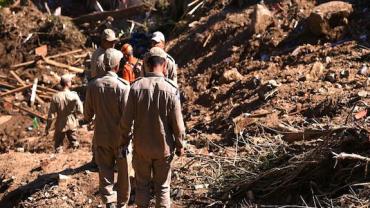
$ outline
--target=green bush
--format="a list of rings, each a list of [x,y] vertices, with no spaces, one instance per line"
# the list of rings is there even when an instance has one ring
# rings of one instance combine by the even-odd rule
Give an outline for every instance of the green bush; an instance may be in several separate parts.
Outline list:
[[[0,7],[3,7],[8,5],[12,3],[14,1],[10,0],[0,0]]]

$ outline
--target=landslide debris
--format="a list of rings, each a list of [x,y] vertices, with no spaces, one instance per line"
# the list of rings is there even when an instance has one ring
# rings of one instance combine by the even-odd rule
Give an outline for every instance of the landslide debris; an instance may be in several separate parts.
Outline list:
[[[184,166],[183,173],[194,173],[178,182],[178,186],[190,179],[191,184],[184,186],[200,194],[194,202],[204,206],[211,204],[216,207],[222,204],[251,206],[255,205],[292,204],[299,206],[323,206],[332,200],[335,206],[357,205],[367,201],[366,197],[355,200],[348,200],[352,189],[362,197],[369,190],[361,187],[353,188],[352,184],[368,181],[368,175],[361,177],[361,173],[366,170],[366,161],[339,157],[335,158],[334,153],[351,153],[368,157],[370,153],[361,147],[367,147],[369,135],[368,104],[370,100],[365,91],[369,90],[370,79],[367,70],[369,63],[369,22],[370,18],[368,1],[328,2],[305,0],[286,0],[282,1],[267,1],[262,5],[252,5],[240,3],[241,7],[237,7],[232,0],[206,4],[202,9],[208,11],[188,19],[186,29],[170,43],[170,54],[174,56],[180,67],[180,86],[183,92],[184,111],[189,135],[190,154],[189,165]],[[346,170],[351,167],[359,168],[353,177]],[[311,19],[316,13],[320,13],[321,17],[320,21]],[[193,198],[195,194],[185,193],[186,197]],[[321,29],[317,33],[312,30],[313,26]],[[340,9],[336,9],[336,4],[345,5]],[[341,166],[333,167],[337,159]],[[286,197],[281,197],[282,192],[286,193]]]
[[[42,45],[47,45],[49,54],[56,54],[62,52],[70,51],[70,50],[83,47],[86,41],[85,37],[71,21],[69,17],[62,17],[48,16],[41,12],[32,4],[28,6],[6,7],[0,9],[0,68],[8,67],[13,64],[34,60],[35,56],[34,49]]]

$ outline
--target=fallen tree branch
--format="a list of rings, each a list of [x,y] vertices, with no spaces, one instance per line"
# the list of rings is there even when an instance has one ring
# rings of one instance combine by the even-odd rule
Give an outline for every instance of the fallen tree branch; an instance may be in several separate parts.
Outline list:
[[[34,84],[31,84],[18,88],[5,92],[1,94],[0,93],[0,97],[1,97],[12,94],[23,91],[24,90],[31,88],[33,85]]]
[[[83,73],[84,71],[84,69],[76,67],[70,66],[69,65],[57,62],[44,57],[42,57],[45,63],[47,63],[47,64],[62,68],[64,68],[72,72],[79,73]]]
[[[359,160],[367,162],[370,162],[370,158],[362,156],[357,154],[353,154],[343,153],[343,152],[339,154],[338,154],[334,152],[331,153],[335,156],[332,158],[335,158],[337,160],[344,160],[348,159],[355,160]]]
[[[22,86],[26,86],[26,84],[14,71],[10,71],[10,73]],[[35,98],[36,99],[38,103],[43,104],[45,103],[37,94]]]
[[[71,20],[76,24],[82,24],[88,22],[97,22],[97,21],[105,19],[109,17],[113,17],[114,19],[118,19],[122,20],[122,19],[131,17],[137,15],[143,14],[145,12],[150,10],[150,6],[146,4],[142,4],[140,5],[128,8],[118,10],[114,11],[107,11],[83,15],[73,19]]]
[[[25,108],[21,106],[15,105],[14,103],[4,100],[3,101],[10,104],[14,107],[18,108],[18,109],[23,111],[31,115],[39,118],[45,121],[47,120],[46,116],[44,116],[37,112],[33,112],[32,110]]]
[[[54,58],[61,57],[77,53],[84,51],[82,49],[78,49],[76,50],[70,51],[58,54],[56,54],[51,56],[45,57],[49,59],[51,58]],[[14,65],[10,66],[11,69],[17,68],[30,65],[36,63],[37,60],[33,60],[31,61],[30,61]]]

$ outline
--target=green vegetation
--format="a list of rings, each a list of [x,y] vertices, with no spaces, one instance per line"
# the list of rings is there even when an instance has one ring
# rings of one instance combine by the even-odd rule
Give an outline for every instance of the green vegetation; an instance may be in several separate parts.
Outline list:
[[[3,7],[8,5],[14,1],[10,0],[0,0],[0,7]]]

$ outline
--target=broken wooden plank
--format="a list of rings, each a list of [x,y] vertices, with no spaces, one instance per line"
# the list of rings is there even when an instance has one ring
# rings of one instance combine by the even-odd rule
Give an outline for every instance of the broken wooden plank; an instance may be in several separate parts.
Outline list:
[[[48,87],[42,86],[38,86],[39,89],[52,93],[57,93],[58,91],[54,89]]]
[[[25,108],[21,106],[16,105],[8,101],[4,100],[3,101],[12,105],[12,106],[17,108],[31,115],[39,118],[45,121],[47,120],[46,116],[44,116],[37,112],[35,112],[29,109]]]
[[[14,71],[10,71],[10,73],[22,86],[26,86],[26,82],[23,81]],[[37,94],[35,98],[36,99],[38,103],[43,104],[45,103]]]
[[[0,94],[0,97],[7,96],[5,95],[10,95],[15,93],[23,91],[32,87],[34,85],[32,84],[28,84],[28,85],[14,89]]]
[[[64,68],[72,72],[79,73],[83,73],[84,71],[84,69],[76,67],[71,66],[66,64],[57,62],[44,57],[42,57],[45,62],[46,63],[50,65],[56,66],[57,67]]]
[[[84,51],[82,49],[78,49],[76,50],[70,51],[58,54],[56,54],[51,56],[45,57],[49,59],[50,58],[54,58],[61,57],[65,56],[70,55]],[[33,60],[31,61],[30,61],[14,65],[10,66],[11,69],[17,68],[30,65],[36,63],[37,60]]]
[[[0,81],[0,86],[5,87],[10,89],[14,89],[15,87],[7,83],[1,82]]]
[[[38,78],[35,78],[34,81],[32,88],[32,90],[30,100],[30,105],[33,106],[36,98],[36,93],[38,82]]]
[[[79,17],[72,19],[73,22],[77,24],[82,24],[88,22],[96,22],[100,20],[103,20],[109,17],[113,17],[114,19],[118,19],[122,20],[122,19],[131,17],[133,16],[142,14],[150,10],[150,6],[147,4],[140,4],[140,5],[128,8],[118,10],[114,11],[107,11],[83,15]]]

